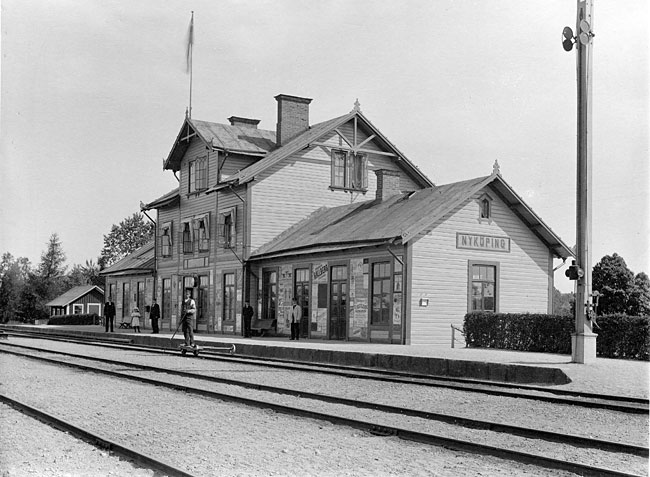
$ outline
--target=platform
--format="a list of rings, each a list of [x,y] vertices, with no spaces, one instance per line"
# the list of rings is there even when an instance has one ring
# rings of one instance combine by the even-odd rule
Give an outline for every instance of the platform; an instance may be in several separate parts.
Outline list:
[[[329,363],[361,367],[388,369],[441,376],[462,377],[503,382],[546,386],[575,391],[644,398],[648,398],[650,367],[650,362],[599,358],[593,363],[585,364],[571,363],[571,355],[566,355],[486,349],[439,347],[427,345],[398,345],[355,342],[340,342],[306,339],[293,342],[285,337],[264,337],[244,338],[240,336],[196,333],[195,340],[202,347],[228,347],[234,343],[238,354],[269,358],[281,358],[309,362]],[[13,329],[28,328],[51,333],[67,333],[75,335],[122,338],[126,335],[136,343],[160,346],[172,346],[170,340],[172,333],[163,331],[156,335],[145,329],[142,333],[135,333],[131,330],[115,329],[114,333],[105,333],[101,326],[0,325],[0,329]],[[182,335],[176,334],[174,340],[175,346],[182,340]]]

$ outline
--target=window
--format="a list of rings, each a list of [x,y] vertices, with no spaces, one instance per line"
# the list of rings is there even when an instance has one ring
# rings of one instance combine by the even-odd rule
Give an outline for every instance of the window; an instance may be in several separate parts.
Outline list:
[[[490,220],[492,215],[492,198],[485,194],[478,199],[479,209],[479,220],[484,219]]]
[[[145,304],[144,305],[145,297],[145,283],[141,281],[142,282],[137,282],[137,295],[136,302],[137,306],[141,312],[142,313],[144,312],[144,308]]]
[[[189,253],[193,253],[193,235],[191,226],[189,221],[183,223],[182,240],[183,238],[183,253],[187,254]]]
[[[116,295],[115,291],[116,285],[115,283],[111,283],[110,285],[109,283],[109,293],[108,298],[109,296],[110,300],[115,301],[116,299]]]
[[[170,257],[172,254],[172,222],[168,222],[163,224],[161,228],[161,255],[164,257]]]
[[[199,284],[198,295],[197,308],[198,306],[197,315],[197,323],[207,323],[209,306],[209,278],[206,274],[202,276],[199,276]]]
[[[390,262],[377,262],[372,264],[372,304],[371,325],[388,325],[390,316],[390,295],[391,291],[390,266]]]
[[[194,221],[195,236],[197,240],[198,244],[198,251],[209,251],[209,215],[207,214],[197,218]]]
[[[307,322],[310,315],[309,308],[309,279],[310,273],[308,268],[296,269],[294,273],[294,296],[302,310],[302,322]],[[307,327],[301,325],[300,330],[302,337],[307,337]]]
[[[207,188],[207,157],[200,157],[189,163],[188,176],[188,192],[191,193],[199,191]]]
[[[84,305],[82,304],[73,304],[73,314],[83,314]]]
[[[220,237],[224,248],[234,248],[236,245],[236,208],[233,208],[220,214]]]
[[[332,187],[350,190],[363,191],[367,190],[367,158],[366,154],[351,151],[337,150],[332,150]]]
[[[497,312],[497,295],[498,267],[494,265],[470,263],[470,311],[486,311]]]
[[[277,299],[277,270],[264,270],[263,275],[262,302],[262,315],[264,319],[276,319]]]
[[[126,317],[130,316],[130,282],[125,282],[122,286],[122,317]]]
[[[235,299],[236,301],[235,292],[235,273],[224,273],[223,298],[223,321],[235,321]]]

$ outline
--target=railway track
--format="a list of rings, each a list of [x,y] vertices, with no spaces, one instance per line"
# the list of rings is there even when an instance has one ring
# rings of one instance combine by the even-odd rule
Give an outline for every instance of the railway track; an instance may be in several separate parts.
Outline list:
[[[543,402],[580,406],[595,409],[608,409],[622,412],[648,414],[650,407],[648,399],[569,391],[538,386],[506,383],[451,377],[430,376],[396,371],[372,369],[321,363],[306,363],[301,361],[243,356],[210,351],[205,349],[199,359],[215,360],[292,370],[307,370],[352,378],[395,383],[403,383],[459,390],[497,396],[506,396]],[[102,340],[95,337],[81,338],[71,338],[67,335],[53,336],[47,333],[23,332],[16,333],[9,331],[8,334],[74,343],[91,343],[98,346],[107,346],[111,348],[136,349],[153,353],[169,353],[170,349],[161,347],[136,345],[124,343],[124,339],[107,338]]]
[[[247,405],[301,417],[318,419],[367,431],[376,435],[394,436],[404,439],[469,452],[500,457],[519,462],[529,463],[553,469],[560,469],[585,475],[636,475],[632,473],[549,457],[552,451],[545,454],[524,452],[513,449],[455,438],[436,433],[418,430],[418,425],[405,426],[388,424],[380,417],[387,414],[398,416],[403,420],[404,416],[418,420],[434,421],[481,430],[487,433],[498,433],[538,440],[556,444],[630,455],[645,458],[647,467],[648,447],[548,432],[540,430],[466,418],[447,414],[425,412],[397,406],[389,406],[319,394],[312,394],[288,388],[257,385],[242,381],[204,376],[194,373],[157,368],[114,360],[84,356],[72,353],[30,349],[25,352],[10,350],[10,346],[0,346],[3,351],[60,366],[64,365],[124,379],[134,380],[153,385],[166,387],[213,399],[232,401]],[[281,404],[277,400],[257,398],[209,390],[200,383],[213,382],[252,389],[271,395],[300,396],[300,406]],[[378,415],[378,419],[354,419],[359,409],[370,410]],[[320,412],[321,405],[306,406],[307,401],[329,404],[329,412]],[[64,359],[57,359],[35,355],[45,353],[56,354]],[[162,375],[175,376],[176,380],[162,379]],[[106,367],[118,367],[119,371],[111,370]],[[92,363],[101,363],[102,367],[93,366]],[[557,455],[562,455],[564,451],[559,450]]]
[[[57,417],[41,409],[35,407],[16,399],[12,398],[0,393],[0,402],[8,405],[22,413],[61,431],[66,432],[80,440],[91,444],[99,448],[112,452],[116,456],[136,461],[138,463],[151,469],[159,471],[170,477],[192,477],[192,475],[146,453],[142,452],[99,434],[90,431],[69,421]]]

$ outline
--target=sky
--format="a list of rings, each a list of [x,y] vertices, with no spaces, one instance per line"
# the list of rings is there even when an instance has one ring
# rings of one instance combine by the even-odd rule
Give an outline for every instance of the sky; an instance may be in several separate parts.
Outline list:
[[[227,124],[230,115],[261,119],[260,128],[275,130],[277,93],[312,98],[309,121],[313,124],[348,113],[358,98],[363,114],[437,185],[488,175],[497,159],[504,179],[569,247],[576,243],[576,53],[562,50],[561,33],[564,26],[576,27],[576,0],[272,0],[167,0],[1,0],[0,191],[0,252],[28,258],[37,265],[51,235],[58,233],[69,267],[97,259],[111,227],[139,210],[140,201],[149,202],[178,186],[172,173],[161,169],[183,122],[190,91],[185,54],[191,10],[195,16],[192,87],[192,118]],[[604,255],[620,254],[632,271],[650,273],[649,114],[649,16],[647,0],[594,0],[593,19],[593,141],[592,260],[595,265]],[[556,287],[565,293],[574,289],[560,268],[556,275]]]

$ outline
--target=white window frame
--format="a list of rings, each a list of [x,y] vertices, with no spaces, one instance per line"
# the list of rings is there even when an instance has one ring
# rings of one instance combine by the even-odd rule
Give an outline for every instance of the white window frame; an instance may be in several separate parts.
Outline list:
[[[197,244],[196,249],[199,251],[209,251],[210,245],[210,228],[209,213],[198,216],[193,219],[193,227],[194,237]],[[202,222],[204,226],[202,229],[200,226]]]
[[[180,234],[181,238],[182,250],[183,254],[190,254],[194,253],[194,232],[192,224],[192,220],[193,219],[190,218],[182,220],[181,225],[181,229]],[[185,240],[185,235],[186,227],[189,232],[189,240]],[[186,246],[189,242],[191,250],[186,250]]]
[[[368,187],[367,183],[368,169],[368,155],[365,153],[357,152],[341,149],[332,149],[331,154],[331,188],[353,191],[366,192]],[[337,161],[343,161],[343,167],[337,167]],[[341,171],[343,175],[341,179]]]
[[[162,224],[161,229],[161,257],[171,257],[173,248],[173,238],[172,234],[173,230],[173,222],[167,222]],[[167,234],[164,233],[167,232]]]
[[[223,248],[235,248],[237,241],[237,230],[236,225],[237,221],[236,206],[220,212],[220,237],[223,244]]]
[[[191,193],[199,192],[207,188],[207,156],[200,156],[189,162],[188,167],[188,192]]]

